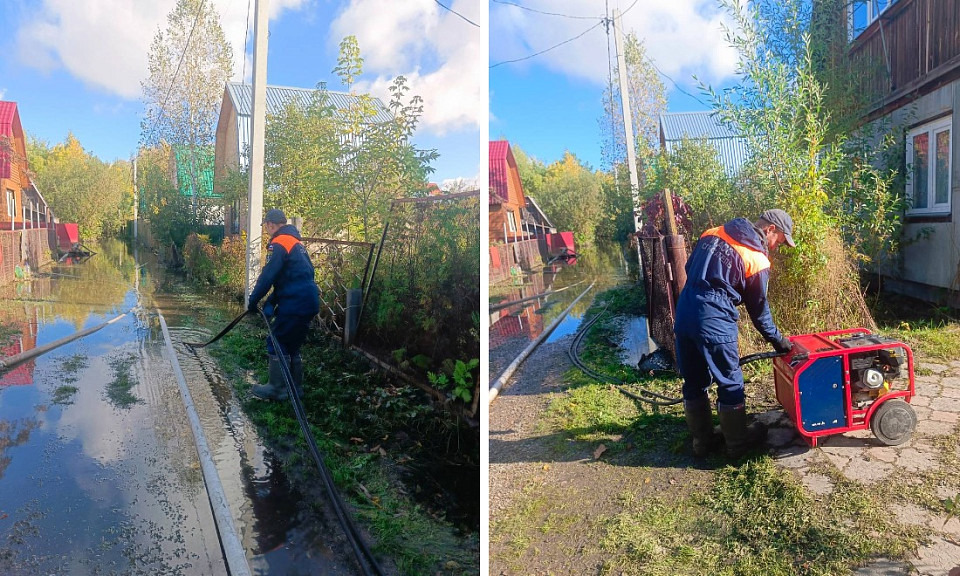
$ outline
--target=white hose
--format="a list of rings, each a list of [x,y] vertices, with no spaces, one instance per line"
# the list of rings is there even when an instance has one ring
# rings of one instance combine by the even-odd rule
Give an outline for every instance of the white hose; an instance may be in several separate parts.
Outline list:
[[[589,291],[593,288],[595,282],[593,282],[579,295],[557,319],[540,334],[538,338],[525,348],[521,353],[504,371],[490,388],[488,394],[488,403],[491,405],[498,395],[500,390],[526,358],[540,345],[568,314],[576,303]]]
[[[251,572],[246,555],[231,515],[227,500],[188,387],[176,356],[165,320],[158,309],[158,314],[167,348],[177,379],[194,437],[203,476],[226,562],[231,576],[250,576]]]

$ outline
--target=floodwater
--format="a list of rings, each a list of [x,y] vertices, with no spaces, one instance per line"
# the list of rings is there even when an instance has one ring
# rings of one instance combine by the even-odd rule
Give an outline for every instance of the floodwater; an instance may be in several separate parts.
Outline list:
[[[557,322],[544,342],[553,342],[576,333],[586,312],[596,295],[614,287],[624,285],[636,285],[638,280],[638,264],[636,252],[615,244],[604,244],[596,248],[579,251],[574,264],[556,263],[529,274],[514,283],[489,287],[491,308],[503,303],[526,300],[502,309],[490,311],[490,380],[495,380],[522,351]],[[635,317],[624,330],[625,338],[621,346],[624,364],[635,365],[642,355],[650,353],[654,345],[647,335],[647,325],[644,317]],[[561,315],[592,283],[594,287],[578,301],[566,316]],[[547,295],[527,300],[546,293]]]
[[[177,288],[154,264],[140,265],[120,243],[108,243],[85,263],[61,264],[36,272],[30,281],[0,287],[0,323],[17,325],[21,333],[0,355],[8,357],[127,314],[109,326],[0,373],[0,574],[9,575],[194,575],[228,574],[199,463],[195,443],[159,323],[158,309],[164,316],[253,574],[356,574],[356,563],[340,545],[339,528],[323,507],[314,506],[292,489],[275,456],[264,447],[216,365],[203,350],[191,351],[179,342],[207,340],[241,310],[238,305],[197,297]]]

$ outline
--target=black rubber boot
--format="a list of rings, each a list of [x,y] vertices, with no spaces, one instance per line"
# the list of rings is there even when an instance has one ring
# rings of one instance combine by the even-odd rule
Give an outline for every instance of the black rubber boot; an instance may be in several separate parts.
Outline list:
[[[766,441],[767,429],[761,422],[753,422],[748,426],[745,405],[729,406],[718,404],[718,413],[722,432],[725,440],[727,457],[738,459],[748,452],[763,445]]]
[[[289,366],[293,381],[298,397],[303,398],[303,389],[302,385],[303,379],[303,368],[302,357],[298,354],[294,356],[288,356],[289,362]]]
[[[265,400],[286,400],[288,396],[286,384],[284,378],[279,356],[272,354],[268,356],[269,360],[269,379],[268,384],[253,386],[250,392],[256,397]]]
[[[686,421],[691,434],[693,453],[695,457],[702,458],[721,445],[722,437],[715,430],[712,423],[712,411],[708,397],[705,395],[697,399],[684,401],[684,406]]]

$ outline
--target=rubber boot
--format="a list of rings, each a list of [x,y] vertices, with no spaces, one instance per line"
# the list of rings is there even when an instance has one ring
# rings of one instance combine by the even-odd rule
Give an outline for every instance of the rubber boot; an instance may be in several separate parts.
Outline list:
[[[718,404],[718,411],[721,429],[725,440],[727,456],[733,459],[739,459],[749,451],[759,447],[765,443],[767,431],[765,426],[759,422],[753,422],[748,426],[745,405],[729,406]]]
[[[705,395],[700,398],[684,401],[684,406],[686,421],[691,434],[693,451],[694,456],[700,458],[706,457],[710,452],[718,447],[722,441],[722,437],[715,429],[712,423],[712,411],[708,397]]]
[[[288,395],[279,356],[272,354],[268,356],[269,360],[269,377],[268,384],[253,386],[250,392],[256,397],[265,400],[286,400]]]
[[[289,366],[293,381],[298,397],[302,399],[304,394],[302,385],[303,379],[303,368],[302,357],[298,354],[294,356],[288,356],[289,362]]]

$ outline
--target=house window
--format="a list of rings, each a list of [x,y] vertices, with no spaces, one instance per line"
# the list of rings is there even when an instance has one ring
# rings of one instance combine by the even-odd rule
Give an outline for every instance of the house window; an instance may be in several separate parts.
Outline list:
[[[894,4],[898,0],[854,0],[848,4],[848,10],[850,37],[851,40],[855,38],[860,34],[888,8]]]
[[[13,191],[7,188],[6,192],[7,214],[12,223],[15,219],[16,210],[15,203],[15,197]]]
[[[951,136],[952,116],[947,116],[911,130],[907,133],[906,148],[906,158],[908,169],[908,177],[906,189],[908,201],[908,214],[951,213],[951,167],[952,147]]]
[[[514,233],[517,232],[517,222],[516,217],[514,212],[508,210],[507,214],[509,231]]]

